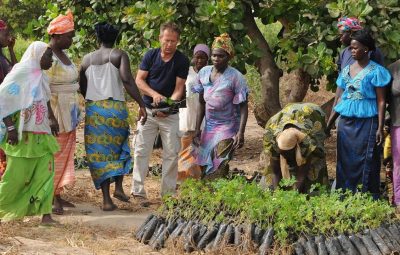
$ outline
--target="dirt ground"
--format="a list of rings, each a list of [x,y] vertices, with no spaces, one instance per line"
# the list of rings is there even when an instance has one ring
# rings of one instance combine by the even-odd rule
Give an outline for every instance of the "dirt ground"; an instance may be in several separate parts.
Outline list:
[[[159,195],[160,177],[156,176],[148,176],[146,184],[148,196],[151,203],[150,207],[142,207],[132,198],[128,204],[114,200],[119,209],[112,212],[104,212],[100,209],[101,203],[101,191],[95,190],[88,169],[81,169],[76,171],[76,185],[65,191],[64,198],[76,204],[76,208],[66,208],[65,215],[53,217],[63,225],[56,227],[39,227],[40,218],[36,217],[28,217],[21,221],[16,222],[0,223],[0,254],[109,254],[182,254],[181,250],[177,247],[170,247],[154,253],[150,248],[135,241],[132,236],[135,230],[144,220],[148,214],[157,210],[161,203],[161,199]],[[244,170],[249,174],[257,170],[260,153],[262,149],[262,143],[263,129],[257,125],[254,116],[250,114],[246,131],[244,147],[236,152],[231,164],[231,169],[236,168]],[[335,159],[335,134],[327,142],[327,158],[330,177],[334,175]],[[310,91],[305,101],[311,101],[321,104],[333,97],[331,92],[319,92],[318,96]],[[77,157],[81,159],[84,155],[82,127],[78,133]],[[151,165],[161,163],[159,150],[154,152],[151,161]],[[130,193],[131,183],[131,175],[125,177],[124,184],[126,193]]]

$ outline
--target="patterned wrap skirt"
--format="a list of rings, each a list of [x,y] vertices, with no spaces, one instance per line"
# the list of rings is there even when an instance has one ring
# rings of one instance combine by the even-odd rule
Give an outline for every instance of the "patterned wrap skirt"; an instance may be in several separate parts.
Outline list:
[[[101,185],[105,180],[110,179],[112,182],[115,177],[128,174],[131,167],[131,158],[129,144],[129,131],[128,114],[125,102],[108,99],[107,100],[93,101],[86,102],[85,135],[85,147],[90,171],[96,189],[100,189]]]

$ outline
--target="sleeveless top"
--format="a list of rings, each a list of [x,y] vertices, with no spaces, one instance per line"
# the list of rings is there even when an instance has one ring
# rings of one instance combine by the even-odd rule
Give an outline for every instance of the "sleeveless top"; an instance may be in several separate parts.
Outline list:
[[[123,84],[119,73],[119,69],[112,64],[110,59],[113,49],[109,53],[109,60],[107,63],[99,65],[92,65],[92,52],[90,56],[90,64],[85,73],[87,80],[87,85],[86,100],[96,101],[110,99],[121,101],[125,101],[125,97],[123,91]]]
[[[59,123],[60,133],[66,133],[75,130],[79,122],[81,116],[81,112],[79,102],[79,95],[77,92],[79,88],[78,79],[79,75],[76,67],[71,61],[71,65],[66,65],[55,55],[53,55],[53,66],[46,72],[49,77],[50,88],[51,92],[51,104],[55,117]]]

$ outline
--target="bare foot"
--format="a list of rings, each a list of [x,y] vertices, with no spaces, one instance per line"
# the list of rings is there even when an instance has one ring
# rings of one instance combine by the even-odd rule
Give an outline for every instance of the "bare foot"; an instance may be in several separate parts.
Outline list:
[[[63,215],[64,212],[63,207],[61,200],[62,200],[60,196],[61,195],[55,195],[53,201],[53,205],[52,212],[57,215]]]
[[[145,197],[137,195],[133,195],[132,193],[132,195],[137,203],[139,203],[140,206],[145,207],[149,207],[151,204],[149,200]]]
[[[119,200],[123,202],[129,202],[130,197],[129,199],[128,195],[127,197],[123,191],[116,191],[118,190],[115,191],[113,196]]]
[[[57,221],[53,220],[50,214],[45,214],[42,216],[42,220],[40,225],[45,226],[57,226],[62,225]]]
[[[112,211],[118,209],[118,208],[114,203],[110,202],[111,203],[103,203],[103,205],[102,210],[105,211]]]
[[[60,197],[59,201],[60,201],[63,207],[75,208],[76,206],[72,203]]]

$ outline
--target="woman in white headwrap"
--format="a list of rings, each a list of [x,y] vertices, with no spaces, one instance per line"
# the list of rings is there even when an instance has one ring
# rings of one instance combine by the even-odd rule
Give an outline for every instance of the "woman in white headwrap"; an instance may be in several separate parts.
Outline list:
[[[54,136],[58,134],[58,124],[51,109],[49,102],[51,95],[47,75],[43,72],[52,66],[52,50],[44,42],[34,42],[28,48],[22,58],[20,63],[16,64],[0,86],[0,146],[4,151],[7,157],[7,167],[0,183],[0,220],[7,220],[17,219],[32,215],[42,215],[42,224],[49,224],[56,223],[51,217],[53,193],[54,163],[54,154],[60,149]]]
[[[321,108],[314,104],[308,103],[294,103],[286,106],[269,120],[266,125],[266,131],[264,135],[264,152],[267,158],[266,172],[267,180],[276,189],[281,179],[290,179],[292,176],[296,178],[295,188],[301,192],[307,192],[312,184],[319,183],[324,184],[328,183],[327,167],[325,157],[324,141],[326,137],[324,130],[326,126],[325,121],[325,115]]]

